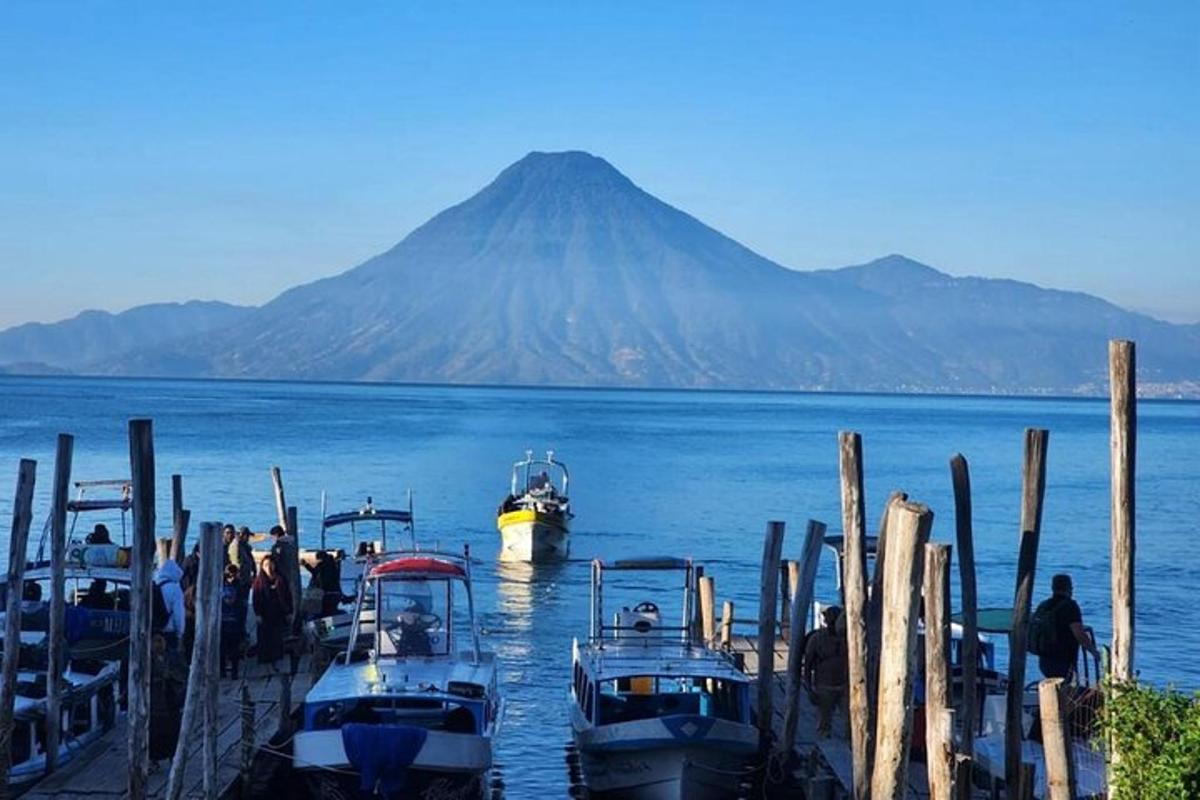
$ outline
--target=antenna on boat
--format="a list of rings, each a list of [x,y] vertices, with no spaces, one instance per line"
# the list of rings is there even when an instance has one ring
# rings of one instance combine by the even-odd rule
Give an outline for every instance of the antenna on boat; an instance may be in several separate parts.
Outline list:
[[[415,537],[415,518],[413,514],[413,493],[411,488],[407,489],[408,521],[408,527],[410,535],[410,540],[411,546],[414,551],[418,549]]]

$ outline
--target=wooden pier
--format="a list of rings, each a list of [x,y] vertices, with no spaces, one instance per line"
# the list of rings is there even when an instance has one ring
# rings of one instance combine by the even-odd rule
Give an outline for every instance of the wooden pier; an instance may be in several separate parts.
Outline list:
[[[243,663],[249,674],[244,680],[223,679],[219,684],[216,739],[217,747],[217,797],[236,797],[246,755],[258,756],[280,729],[281,675],[258,665]],[[34,785],[24,796],[28,800],[123,800],[128,797],[129,774],[126,717],[121,716],[114,728],[82,755]],[[204,798],[202,736],[191,738],[181,798]],[[153,764],[145,785],[147,798],[165,798],[171,763],[168,759]],[[312,680],[307,657],[303,657],[290,686],[290,705],[287,716],[291,716],[310,687]],[[242,687],[247,688],[253,707],[253,754],[246,754],[247,739],[243,731]]]

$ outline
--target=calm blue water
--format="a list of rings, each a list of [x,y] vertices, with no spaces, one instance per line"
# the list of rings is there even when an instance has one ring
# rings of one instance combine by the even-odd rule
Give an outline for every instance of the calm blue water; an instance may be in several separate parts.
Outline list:
[[[401,503],[407,488],[413,489],[420,537],[426,544],[469,542],[480,561],[477,571],[485,641],[501,658],[509,707],[498,756],[511,797],[564,795],[567,782],[561,750],[568,736],[564,706],[571,637],[587,632],[589,557],[652,554],[691,555],[707,564],[721,599],[734,599],[742,616],[754,616],[762,531],[770,518],[790,525],[784,557],[797,556],[804,522],[810,516],[840,528],[836,434],[843,428],[863,433],[870,524],[874,526],[888,491],[899,487],[935,509],[934,539],[954,541],[948,457],[959,450],[971,460],[981,604],[1011,605],[1017,544],[1023,428],[1034,425],[1051,429],[1044,529],[1038,568],[1039,596],[1056,570],[1072,572],[1086,619],[1102,641],[1109,636],[1108,404],[1101,401],[1022,399],[473,388],[255,383],[0,378],[0,476],[13,485],[19,456],[39,460],[37,530],[46,512],[56,432],[76,434],[75,478],[121,477],[128,475],[127,419],[141,415],[154,418],[159,480],[159,520],[169,521],[169,474],[181,472],[194,521],[213,518],[263,529],[274,521],[269,466],[282,467],[289,502],[299,506],[302,534],[319,531],[319,493],[328,490],[331,510],[353,509],[370,493],[379,505]],[[1192,547],[1200,514],[1200,403],[1141,403],[1139,411],[1137,665],[1147,679],[1200,688],[1200,589]],[[509,464],[527,449],[552,447],[571,468],[575,520],[572,563],[535,573],[497,565],[493,511],[507,489]],[[0,492],[4,532],[11,514],[11,488]],[[824,565],[819,595],[832,593],[832,566]]]

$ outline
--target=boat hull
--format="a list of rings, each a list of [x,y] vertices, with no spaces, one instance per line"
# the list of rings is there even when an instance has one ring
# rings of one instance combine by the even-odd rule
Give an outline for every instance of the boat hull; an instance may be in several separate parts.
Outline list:
[[[634,800],[704,800],[736,797],[741,784],[750,780],[757,751],[757,734],[752,727],[724,721],[657,718],[575,730],[575,741],[585,782],[592,796],[630,798]]]
[[[501,535],[502,542],[501,561],[544,562],[565,560],[569,554],[569,532],[561,518],[537,512],[523,510],[502,514],[496,522]]]

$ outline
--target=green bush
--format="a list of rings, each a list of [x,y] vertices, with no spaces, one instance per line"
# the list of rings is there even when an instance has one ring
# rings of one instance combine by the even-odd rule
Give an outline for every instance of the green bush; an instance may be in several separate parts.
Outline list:
[[[1144,800],[1180,800],[1184,798],[1200,798],[1200,693],[1190,696],[1170,689],[1162,690],[1139,684],[1120,685],[1117,692],[1108,692],[1102,719],[1105,738],[1112,742],[1121,757],[1114,771],[1113,797]]]

